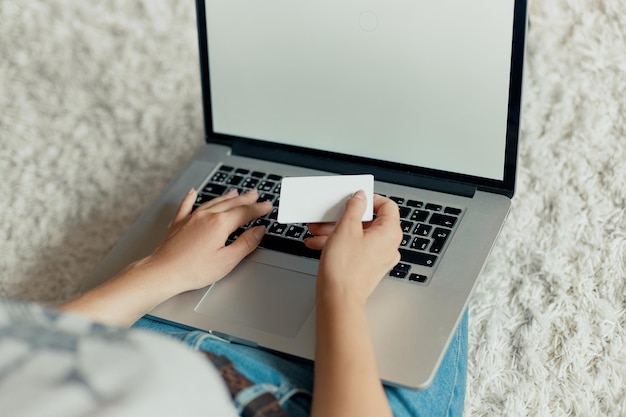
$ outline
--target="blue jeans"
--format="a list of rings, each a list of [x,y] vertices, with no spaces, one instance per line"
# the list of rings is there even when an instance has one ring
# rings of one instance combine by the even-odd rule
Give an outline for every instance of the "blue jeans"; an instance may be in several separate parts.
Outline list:
[[[172,325],[162,323],[143,317],[133,326],[166,334],[176,338],[196,349],[207,350],[219,355],[225,355],[233,362],[238,370],[256,384],[240,393],[234,403],[241,411],[246,404],[263,393],[270,392],[277,397],[290,417],[298,417],[309,416],[313,383],[313,364],[309,361],[280,355],[257,348],[231,343],[219,337],[200,331],[191,331]],[[385,392],[395,417],[436,416],[462,416],[465,392],[467,363],[467,328],[468,316],[466,312],[452,340],[434,380],[430,387],[421,391],[385,386]]]

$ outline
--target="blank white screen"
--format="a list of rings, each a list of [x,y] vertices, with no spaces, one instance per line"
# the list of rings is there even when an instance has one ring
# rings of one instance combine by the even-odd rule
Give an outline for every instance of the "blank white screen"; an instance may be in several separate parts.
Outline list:
[[[213,126],[215,132],[431,168],[499,180],[503,179],[514,0],[208,0],[206,4]]]

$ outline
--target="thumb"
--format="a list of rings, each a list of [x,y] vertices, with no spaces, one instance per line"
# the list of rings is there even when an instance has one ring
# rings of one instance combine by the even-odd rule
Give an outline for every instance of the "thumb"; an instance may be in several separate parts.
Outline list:
[[[257,226],[247,230],[243,233],[232,243],[221,249],[223,250],[230,263],[233,267],[241,261],[246,256],[256,249],[264,236],[266,229],[264,226]]]
[[[363,233],[362,220],[364,214],[367,206],[366,196],[363,190],[357,190],[348,200],[341,216],[337,224],[336,229],[343,230],[347,232],[357,233],[360,235]]]
[[[197,196],[195,189],[191,188],[187,193],[183,199],[171,224],[171,225],[175,225],[181,221],[187,216],[191,213],[195,201]]]

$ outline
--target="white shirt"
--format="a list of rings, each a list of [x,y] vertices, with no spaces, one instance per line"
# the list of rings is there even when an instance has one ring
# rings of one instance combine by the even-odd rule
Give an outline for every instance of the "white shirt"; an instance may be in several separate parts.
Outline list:
[[[83,416],[203,416],[236,417],[237,413],[221,378],[214,367],[200,354],[173,340],[141,330],[114,328],[91,322],[84,318],[45,309],[36,305],[0,300],[0,416],[62,417]]]

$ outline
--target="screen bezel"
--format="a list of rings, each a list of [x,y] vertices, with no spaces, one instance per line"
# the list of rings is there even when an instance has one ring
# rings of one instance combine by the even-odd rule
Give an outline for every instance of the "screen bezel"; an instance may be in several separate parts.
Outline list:
[[[235,154],[282,162],[287,156],[290,164],[313,168],[323,166],[325,170],[340,173],[356,173],[371,172],[380,180],[452,193],[459,189],[459,194],[472,194],[474,190],[493,192],[510,197],[514,196],[521,114],[523,70],[527,22],[527,0],[515,0],[513,25],[506,138],[503,179],[499,180],[449,172],[338,153],[275,143],[266,141],[216,133],[213,129],[211,105],[211,96],[205,1],[196,0],[199,51],[205,133],[206,142],[226,145],[232,147]]]

